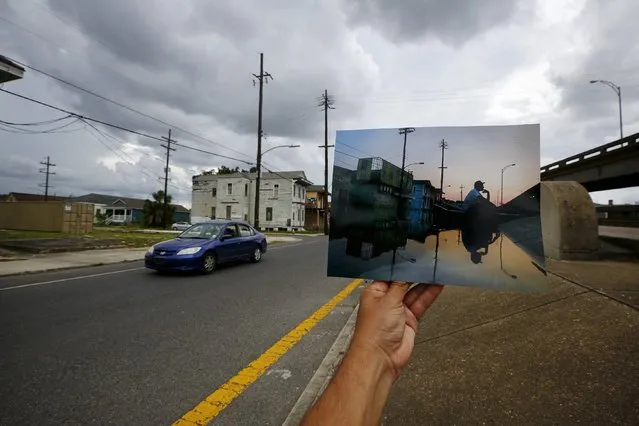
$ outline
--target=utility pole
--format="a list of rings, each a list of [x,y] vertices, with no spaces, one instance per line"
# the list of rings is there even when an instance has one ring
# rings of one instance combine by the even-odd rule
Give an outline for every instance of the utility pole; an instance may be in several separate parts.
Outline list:
[[[460,185],[460,201],[464,202],[463,201],[464,197],[463,196],[463,189],[466,187],[463,185],[464,184]]]
[[[335,146],[328,144],[328,109],[334,109],[334,99],[328,95],[327,90],[325,90],[323,95],[320,98],[318,105],[324,112],[324,122],[325,126],[324,139],[324,145],[320,145],[319,147],[324,149],[324,157],[325,161],[324,174],[324,192],[323,199],[324,221],[323,225],[324,227],[324,235],[329,235],[329,226],[328,217],[329,213],[328,202],[328,148]]]
[[[439,168],[441,169],[440,184],[440,188],[442,200],[443,200],[443,196],[444,192],[443,189],[444,175],[444,171],[447,167],[444,166],[444,153],[445,149],[448,149],[448,144],[443,138],[439,145],[441,149],[441,165]]]
[[[177,150],[171,147],[171,143],[176,141],[171,139],[171,130],[169,128],[168,137],[161,137],[167,141],[166,145],[160,145],[166,149],[166,160],[164,180],[164,193],[162,223],[165,229],[169,221],[167,221],[168,217],[168,188],[169,172],[170,152]]]
[[[264,63],[264,54],[260,52],[260,75],[252,74],[259,82],[258,120],[257,141],[256,175],[255,183],[256,182],[254,210],[254,227],[259,230],[259,208],[260,196],[261,174],[261,167],[262,159],[261,144],[263,135],[262,122],[263,98],[263,88],[264,82],[268,83],[268,79],[273,79],[272,75],[268,72],[264,72],[263,61]],[[255,86],[257,80],[253,80],[253,85]]]
[[[415,129],[413,128],[404,127],[399,129],[399,134],[404,136],[403,142],[403,146],[402,163],[400,175],[399,195],[398,206],[398,212],[399,218],[397,219],[402,219],[403,195],[403,185],[405,162],[406,153],[407,135],[415,131]]]
[[[40,162],[40,164],[45,166],[45,168],[40,169],[39,172],[45,174],[45,181],[44,185],[42,184],[38,185],[45,188],[45,202],[48,201],[48,194],[50,186],[49,183],[49,179],[50,175],[55,175],[55,172],[51,172],[50,169],[51,167],[55,167],[56,165],[50,162],[50,157],[48,156],[47,155],[46,162]]]

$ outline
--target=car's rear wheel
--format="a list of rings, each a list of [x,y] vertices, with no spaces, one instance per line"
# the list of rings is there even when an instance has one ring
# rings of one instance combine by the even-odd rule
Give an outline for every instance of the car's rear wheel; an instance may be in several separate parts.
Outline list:
[[[260,247],[261,246],[256,246],[251,257],[251,261],[254,263],[256,263],[260,261],[262,257],[262,251]]]
[[[216,270],[217,266],[217,256],[212,252],[206,252],[203,258],[202,272],[205,274],[210,274]]]

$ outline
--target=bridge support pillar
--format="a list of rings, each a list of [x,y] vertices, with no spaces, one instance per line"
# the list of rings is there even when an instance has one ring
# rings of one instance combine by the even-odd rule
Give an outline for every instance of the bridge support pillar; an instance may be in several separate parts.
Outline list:
[[[586,189],[576,181],[542,181],[540,185],[541,221],[545,257],[557,260],[588,260],[597,258],[599,249],[598,220],[595,207]]]

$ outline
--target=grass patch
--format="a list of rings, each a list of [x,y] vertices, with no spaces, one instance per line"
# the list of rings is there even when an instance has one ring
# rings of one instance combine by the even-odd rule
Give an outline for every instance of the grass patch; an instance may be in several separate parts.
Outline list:
[[[56,232],[34,231],[12,230],[0,230],[0,240],[33,239],[74,239],[95,240],[97,245],[107,241],[131,247],[147,247],[156,243],[174,238],[173,234],[158,234],[130,232],[130,230],[123,229],[119,231],[115,230],[105,230],[97,229],[92,232],[87,234],[71,234]]]

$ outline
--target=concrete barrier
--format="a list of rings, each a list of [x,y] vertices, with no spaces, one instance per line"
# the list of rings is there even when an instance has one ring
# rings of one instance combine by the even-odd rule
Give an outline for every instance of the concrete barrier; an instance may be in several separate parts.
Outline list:
[[[599,250],[598,219],[595,207],[586,189],[577,182],[569,181],[545,181],[540,184],[541,222],[545,257],[556,260],[589,260],[597,258]]]

